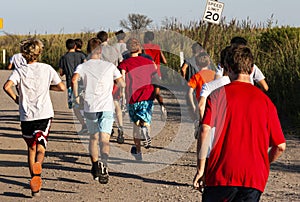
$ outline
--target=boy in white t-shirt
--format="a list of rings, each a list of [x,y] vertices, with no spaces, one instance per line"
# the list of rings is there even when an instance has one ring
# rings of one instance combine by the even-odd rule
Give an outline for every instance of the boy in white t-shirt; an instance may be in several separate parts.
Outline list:
[[[114,64],[100,59],[102,56],[102,51],[101,42],[98,38],[93,38],[88,41],[88,52],[90,56],[90,59],[84,63],[77,66],[72,78],[72,89],[77,103],[79,103],[78,90],[78,80],[81,79],[83,83],[84,97],[84,112],[88,131],[90,135],[89,146],[90,155],[92,163],[92,167],[91,172],[95,180],[99,180],[100,183],[104,184],[108,183],[108,167],[107,163],[109,154],[109,145],[110,135],[114,119],[113,117],[114,109],[113,97],[112,93],[114,82],[115,81],[119,87],[125,87],[125,83],[120,72]],[[101,161],[98,160],[99,153],[98,150],[98,142],[100,145],[100,151]]]
[[[12,73],[6,82],[3,87],[6,93],[13,99],[15,103],[19,105],[19,110],[21,123],[22,137],[26,141],[28,149],[28,161],[30,173],[32,178],[30,182],[31,192],[32,190],[32,196],[38,196],[42,185],[41,173],[42,171],[42,165],[44,158],[52,118],[54,117],[54,113],[50,97],[49,90],[60,91],[64,91],[66,88],[55,70],[48,64],[36,62],[43,49],[43,45],[40,40],[32,38],[25,41],[21,46],[22,56],[26,61],[27,64],[21,68],[16,68]],[[19,96],[14,93],[13,86],[17,86],[19,94]]]

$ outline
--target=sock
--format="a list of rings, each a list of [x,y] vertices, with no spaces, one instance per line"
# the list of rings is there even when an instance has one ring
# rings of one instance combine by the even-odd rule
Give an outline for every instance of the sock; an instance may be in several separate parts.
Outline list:
[[[103,162],[104,166],[107,167],[108,155],[109,154],[101,154],[101,162]]]
[[[92,162],[92,167],[94,168],[98,167],[98,161],[94,162]]]

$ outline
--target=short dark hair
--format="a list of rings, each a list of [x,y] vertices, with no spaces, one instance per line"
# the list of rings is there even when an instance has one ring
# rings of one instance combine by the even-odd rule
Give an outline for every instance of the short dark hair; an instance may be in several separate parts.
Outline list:
[[[101,31],[97,33],[97,38],[100,39],[100,40],[102,43],[108,40],[108,36],[107,32],[103,31]]]
[[[146,33],[145,31],[144,38],[144,42],[146,43],[150,41],[153,41],[154,39],[154,33],[151,31],[147,31]]]
[[[226,72],[228,71],[228,67],[225,61],[227,55],[231,47],[232,46],[226,46],[225,48],[221,50],[220,57],[220,63],[222,67]]]
[[[75,38],[77,39],[74,39],[76,45],[76,49],[77,48],[81,49],[83,44],[83,41],[79,38]]]
[[[75,48],[75,44],[76,46],[74,39],[67,39],[66,42],[66,48],[69,50]]]
[[[240,74],[242,73],[251,75],[252,69],[254,62],[254,58],[253,56],[250,48],[246,46],[240,45],[238,46],[231,46],[231,47],[226,55],[225,61],[228,66],[228,69],[230,69],[236,74]]]
[[[126,43],[127,48],[130,53],[138,53],[136,52],[140,51],[141,47],[141,45],[139,41],[135,38],[130,38]]]
[[[116,35],[118,42],[120,40],[124,40],[124,39],[126,35],[123,30],[118,30],[120,31],[115,32],[115,37]]]
[[[206,52],[202,52],[198,54],[195,58],[197,66],[199,66],[201,68],[207,67],[208,66],[210,62],[210,58],[208,54]]]
[[[201,43],[197,42],[195,42],[192,46],[192,50],[193,54],[196,54],[202,52],[204,50]]]
[[[247,40],[246,39],[242,37],[236,36],[237,37],[233,37],[230,42],[231,45],[242,45],[246,46],[247,44]]]

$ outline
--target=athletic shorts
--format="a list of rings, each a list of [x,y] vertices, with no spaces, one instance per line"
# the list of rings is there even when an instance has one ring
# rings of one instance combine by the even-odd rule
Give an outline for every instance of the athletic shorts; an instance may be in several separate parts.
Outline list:
[[[21,125],[22,135],[23,138],[27,144],[28,147],[32,147],[36,145],[36,144],[40,144],[44,146],[46,148],[48,140],[49,132],[49,131],[51,124],[52,118],[48,118],[50,119],[45,119],[30,121],[21,121]]]
[[[149,100],[147,101],[143,101],[128,105],[129,116],[131,121],[135,123],[136,122],[139,120],[141,121],[141,120],[147,123],[151,124],[152,115],[153,109],[153,100]]]
[[[230,186],[217,186],[215,187],[205,187],[202,196],[202,201],[204,202],[217,201],[237,201],[258,202],[262,193],[259,190],[251,188],[244,187]]]
[[[86,119],[86,123],[88,130],[90,134],[94,134],[98,132],[108,133],[109,134],[111,133],[114,120],[113,113],[112,111],[103,111],[105,112],[100,112],[92,113],[84,112],[84,115]]]

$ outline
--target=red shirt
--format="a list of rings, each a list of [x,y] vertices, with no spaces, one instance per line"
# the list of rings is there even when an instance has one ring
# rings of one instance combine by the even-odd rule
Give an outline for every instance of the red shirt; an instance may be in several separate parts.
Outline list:
[[[157,66],[157,73],[160,78],[161,76],[160,66],[161,58],[161,49],[159,45],[155,44],[147,43],[149,44],[144,44],[144,46],[143,44],[144,52],[152,57],[154,62]]]
[[[153,75],[157,73],[156,70],[155,66],[152,61],[142,56],[138,56],[136,57],[131,57],[127,59],[122,61],[119,66],[120,69],[126,71],[126,79],[125,77],[126,85],[126,95],[127,99],[129,102],[129,104],[131,104],[142,101],[150,100],[154,100],[154,87],[152,84],[152,79]]]
[[[207,186],[239,186],[253,188],[263,192],[268,178],[270,166],[269,164],[268,151],[269,146],[278,145],[285,142],[285,139],[281,127],[275,106],[267,96],[260,90],[249,83],[235,81],[213,92],[208,98],[204,116],[203,123],[208,125],[216,127],[215,136],[212,149],[207,163],[206,176],[206,182]]]

